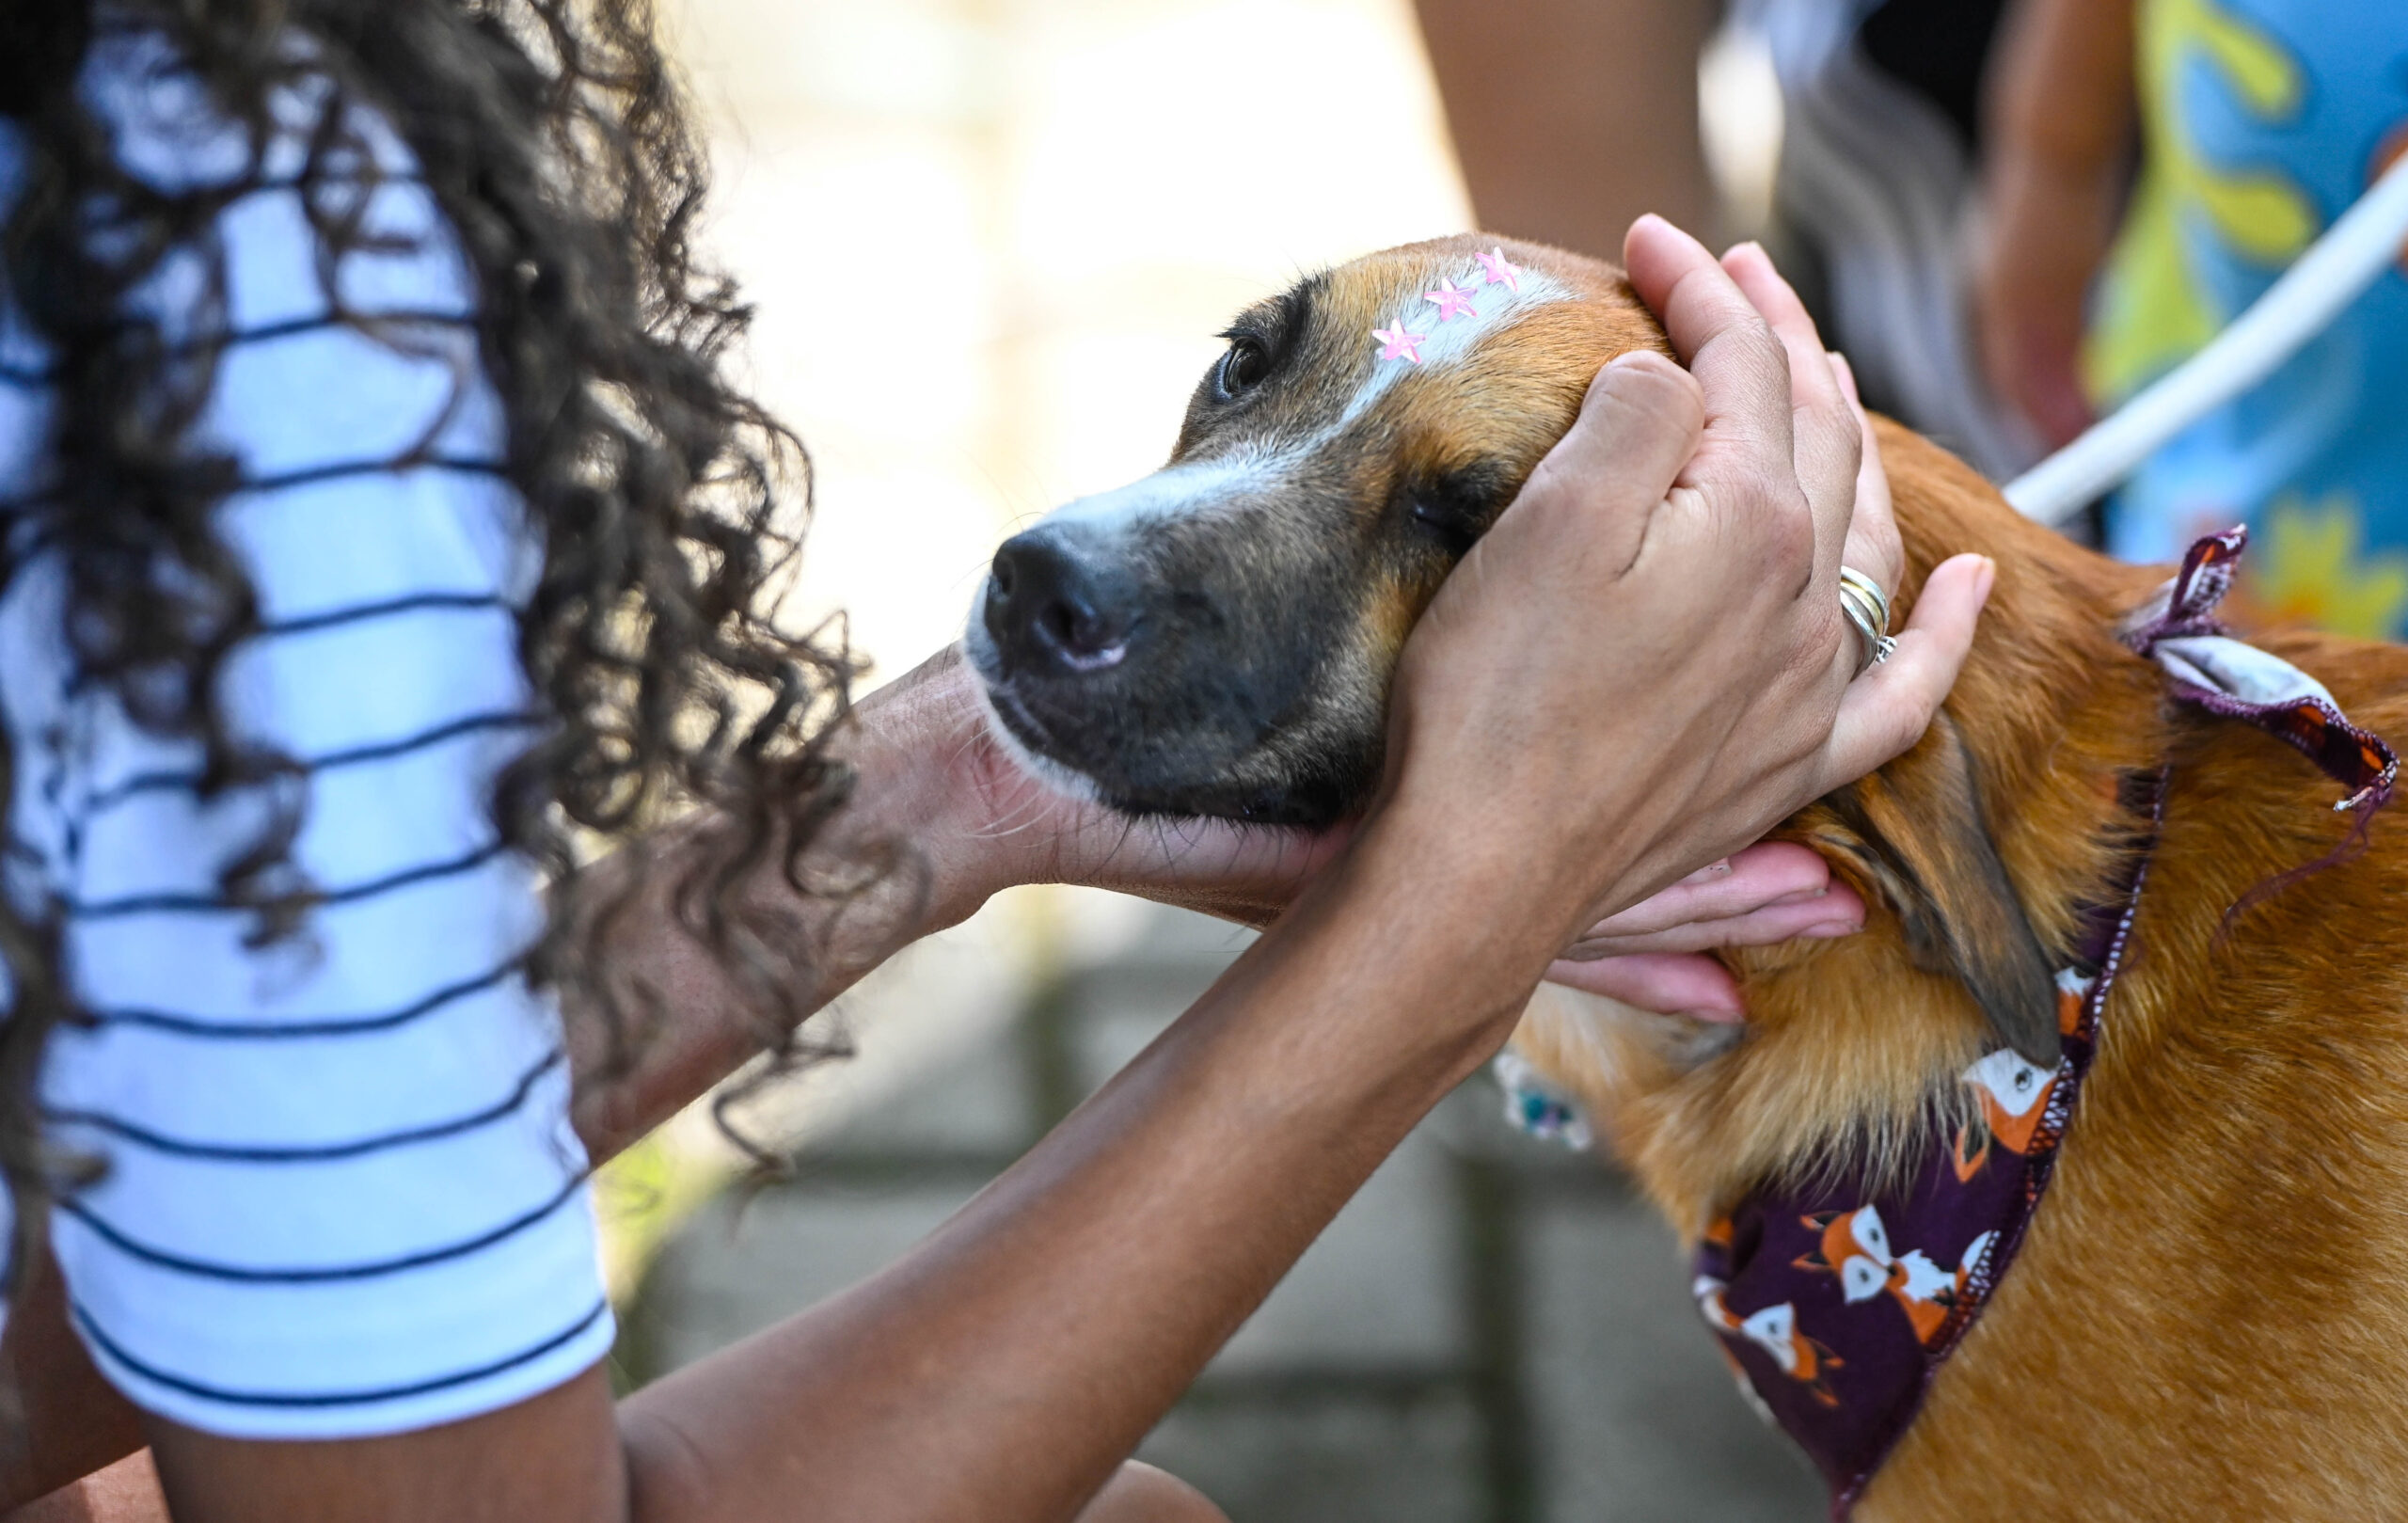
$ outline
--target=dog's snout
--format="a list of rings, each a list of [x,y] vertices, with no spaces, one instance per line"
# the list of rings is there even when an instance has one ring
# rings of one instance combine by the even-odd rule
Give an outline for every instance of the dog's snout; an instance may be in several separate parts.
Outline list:
[[[1100,564],[1060,536],[1040,529],[1014,537],[998,549],[991,565],[983,616],[987,630],[1008,669],[1048,674],[1085,674],[1115,666],[1124,658],[1136,612],[1136,591],[1127,579]]]

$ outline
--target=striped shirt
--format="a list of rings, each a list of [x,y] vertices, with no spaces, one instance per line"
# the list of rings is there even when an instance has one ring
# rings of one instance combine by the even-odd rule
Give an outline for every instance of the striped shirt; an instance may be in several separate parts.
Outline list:
[[[138,730],[107,691],[77,682],[63,627],[62,566],[40,547],[47,497],[50,357],[0,284],[0,526],[28,559],[0,597],[0,713],[18,764],[0,882],[22,908],[59,917],[67,976],[92,1022],[53,1036],[40,1092],[55,1142],[103,1161],[103,1176],[55,1203],[53,1239],[76,1327],[102,1371],[139,1405],[204,1431],[250,1437],[352,1437],[442,1423],[523,1400],[586,1369],[610,1346],[582,1153],[568,1123],[558,1017],[519,977],[518,962],[542,916],[531,868],[498,845],[488,800],[496,769],[528,742],[532,701],[516,658],[514,610],[537,563],[519,501],[500,473],[504,422],[479,357],[469,269],[404,145],[384,122],[354,108],[383,170],[367,220],[405,246],[347,252],[331,277],[354,310],[405,321],[398,347],[333,321],[293,172],[325,94],[297,87],[280,100],[262,187],[230,202],[213,230],[228,272],[223,313],[198,301],[197,254],[172,255],[133,299],[173,338],[222,320],[230,336],[198,434],[239,461],[244,484],[219,509],[218,530],[254,581],[263,629],[228,658],[219,699],[236,732],[304,765],[304,816],[292,860],[322,897],[300,936],[260,949],[245,944],[251,918],[222,902],[218,874],[271,816],[258,791],[198,798],[198,745]],[[239,174],[250,152],[156,35],[119,32],[98,40],[82,84],[130,170],[169,190]],[[14,198],[25,145],[0,123],[0,210]]]

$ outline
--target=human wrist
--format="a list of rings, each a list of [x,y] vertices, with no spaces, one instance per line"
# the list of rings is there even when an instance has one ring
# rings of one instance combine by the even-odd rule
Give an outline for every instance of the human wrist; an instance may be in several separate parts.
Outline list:
[[[896,843],[911,852],[924,880],[920,935],[949,928],[970,917],[999,889],[1041,880],[1043,872],[1026,845],[995,829],[992,804],[972,752],[983,742],[984,722],[964,665],[948,650],[866,696],[856,707],[839,754],[853,770],[856,783],[839,826],[848,839]]]
[[[1614,838],[1571,846],[1560,828],[1535,833],[1522,828],[1528,811],[1482,810],[1462,796],[1425,797],[1408,782],[1393,791],[1365,825],[1357,850],[1372,875],[1404,880],[1436,923],[1474,928],[1481,954],[1496,958],[1500,976],[1537,978],[1573,935],[1594,919],[1593,885],[1614,879],[1612,865],[1629,852]]]
[[[1341,1103],[1332,1077],[1341,1067],[1361,1081],[1362,1100],[1376,1108],[1418,1093],[1434,1102],[1491,1057],[1509,1037],[1554,952],[1523,904],[1509,897],[1509,865],[1453,841],[1434,840],[1376,813],[1267,932],[1252,955],[1278,962],[1300,957],[1337,980],[1327,992],[1303,1002],[1331,1023],[1320,1039],[1334,1039],[1350,1056],[1308,1064],[1318,1074],[1311,1103],[1321,1108]],[[1291,1055],[1318,1039],[1289,1015],[1268,1045]]]

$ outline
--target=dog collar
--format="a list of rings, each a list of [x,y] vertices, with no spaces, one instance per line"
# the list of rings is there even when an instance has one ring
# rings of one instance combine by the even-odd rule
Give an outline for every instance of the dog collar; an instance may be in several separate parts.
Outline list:
[[[1760,1189],[1712,1223],[1696,1249],[1693,1293],[1752,1402],[1808,1452],[1831,1486],[1833,1517],[1844,1517],[1917,1414],[1931,1380],[1979,1314],[2012,1262],[2047,1186],[2098,1043],[2100,1021],[2128,952],[2165,791],[2162,771],[2128,789],[2126,804],[2148,823],[2147,838],[2110,901],[2089,910],[2077,960],[2058,976],[2060,1049],[2054,1069],[2040,1069],[2006,1047],[1989,1053],[1961,1074],[1976,1118],[1933,1145],[1904,1184],[1875,1190],[1864,1178]],[[2399,759],[2385,743],[2350,722],[2326,689],[2279,658],[2226,636],[2212,611],[2229,587],[2247,535],[2238,528],[2196,543],[2177,577],[2122,631],[2132,649],[2163,668],[2174,699],[2252,724],[2286,740],[2351,791],[2337,806],[2366,819],[2392,797]],[[1512,1117],[1541,1135],[1586,1136],[1576,1108],[1535,1086],[1526,1067],[1505,1070]]]

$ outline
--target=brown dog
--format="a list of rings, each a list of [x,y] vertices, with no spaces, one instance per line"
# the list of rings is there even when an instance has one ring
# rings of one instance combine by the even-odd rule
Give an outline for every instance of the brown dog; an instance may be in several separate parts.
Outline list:
[[[1866,934],[1731,955],[1751,1014],[1742,1036],[1549,990],[1532,1007],[1515,1046],[1585,1109],[1686,1238],[1697,1240],[1742,1196],[1820,1170],[1900,1175],[1981,1103],[1966,1070],[2002,1043],[2043,1062],[2057,1051],[2056,973],[2145,853],[2150,861],[2124,968],[2102,1006],[2096,1059],[2023,1247],[1861,1498],[1865,1519],[2377,1518],[2408,1515],[2408,1011],[2396,914],[2408,901],[2408,857],[2378,820],[2368,849],[2226,916],[2256,889],[2333,851],[2347,831],[2334,782],[2258,728],[2168,702],[2164,676],[2116,634],[2165,574],[2112,563],[2021,519],[1981,477],[1933,445],[1886,421],[1878,426],[1909,561],[1901,606],[1946,555],[1981,550],[2001,569],[1974,651],[1942,716],[1913,752],[1788,822],[1866,897]],[[1454,239],[1381,253],[1313,278],[1244,316],[1193,403],[1170,466],[1138,484],[1068,507],[1002,550],[967,643],[1006,734],[1048,775],[1130,810],[1313,823],[1360,806],[1379,770],[1383,700],[1398,648],[1443,576],[1574,419],[1589,379],[1615,353],[1665,341],[1614,269],[1560,252],[1490,239]],[[2257,643],[2319,677],[2362,726],[2408,735],[2408,649],[2282,631]],[[1881,1225],[1823,1214],[1830,1265],[1879,1262],[1925,1335],[1965,1277],[1917,1286],[1887,1246],[1852,1247]],[[2154,849],[2132,785],[2165,777]]]

